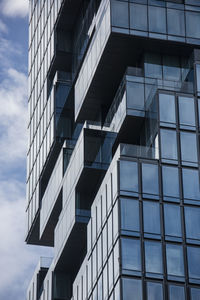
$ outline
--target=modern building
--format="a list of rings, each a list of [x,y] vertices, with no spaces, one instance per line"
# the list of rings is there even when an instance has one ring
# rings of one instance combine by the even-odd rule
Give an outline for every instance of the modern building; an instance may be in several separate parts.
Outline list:
[[[26,243],[54,247],[54,257],[50,259],[41,259],[28,289],[26,300],[200,300],[200,180],[199,176],[200,152],[199,134],[200,126],[200,0],[30,0],[29,43],[29,145],[27,163],[27,226]]]

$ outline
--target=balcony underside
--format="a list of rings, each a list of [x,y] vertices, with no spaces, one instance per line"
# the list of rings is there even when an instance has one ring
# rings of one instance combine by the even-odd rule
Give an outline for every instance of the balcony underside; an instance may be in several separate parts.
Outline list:
[[[152,52],[150,51],[166,54],[179,54],[190,55],[194,46],[183,43],[165,40],[163,40],[134,36],[112,32],[109,38],[95,72],[90,85],[88,89],[84,100],[79,111],[78,112],[76,118],[77,121],[94,120],[98,120],[100,109],[105,111],[105,116],[118,88],[124,74],[126,70],[127,66],[138,67],[138,61],[140,61],[144,52]]]

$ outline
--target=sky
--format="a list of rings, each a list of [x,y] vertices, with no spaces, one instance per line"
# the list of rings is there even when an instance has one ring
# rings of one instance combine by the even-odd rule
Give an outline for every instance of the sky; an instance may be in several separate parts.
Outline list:
[[[0,289],[0,299],[13,300],[26,300],[26,290],[40,256],[46,256],[51,255],[51,250],[44,247],[29,246],[25,244],[26,222],[25,210],[26,204],[26,198],[25,194],[27,138],[27,77],[28,43],[28,0],[0,0],[0,223],[0,268],[1,272]]]

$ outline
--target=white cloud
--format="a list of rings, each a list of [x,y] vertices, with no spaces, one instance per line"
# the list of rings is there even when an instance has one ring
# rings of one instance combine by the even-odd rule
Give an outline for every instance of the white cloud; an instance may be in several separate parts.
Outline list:
[[[5,23],[0,19],[0,33],[7,33],[8,31],[8,29]]]
[[[0,5],[1,11],[5,16],[14,17],[26,17],[28,13],[28,5],[29,1],[27,0],[2,0],[1,7]]]
[[[18,300],[25,299],[26,290],[38,261],[39,255],[52,255],[51,251],[43,247],[38,247],[39,249],[35,247],[25,245],[24,241],[25,231],[25,221],[24,206],[25,202],[24,197],[24,185],[20,182],[11,180],[9,183],[1,181],[0,184],[0,218],[1,222],[0,231],[0,253],[1,257],[0,262],[1,277],[0,284],[0,299],[5,299],[9,300],[13,299]]]

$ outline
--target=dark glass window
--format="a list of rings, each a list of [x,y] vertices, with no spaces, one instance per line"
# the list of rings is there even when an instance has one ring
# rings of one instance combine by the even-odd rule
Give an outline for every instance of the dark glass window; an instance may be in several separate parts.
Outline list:
[[[145,244],[145,267],[147,275],[155,277],[160,277],[160,273],[161,275],[163,272],[162,253],[161,243],[157,242],[150,241],[146,241]]]
[[[157,195],[159,194],[158,179],[158,166],[153,164],[144,164],[143,162],[142,167],[142,188],[143,194],[148,194],[148,197],[155,197],[152,195]]]
[[[185,26],[184,15],[184,11],[172,9],[167,9],[167,18],[168,34],[171,35],[185,36]]]
[[[161,142],[161,156],[163,159],[172,160],[177,160],[177,142],[176,131],[174,130],[170,130],[162,129],[160,130]]]
[[[130,3],[130,27],[131,29],[147,31],[147,6],[145,5],[136,4]]]
[[[122,279],[122,284],[123,300],[133,300],[133,296],[134,294],[134,298],[138,300],[142,300],[143,296],[142,295],[142,284],[140,280],[125,278]]]
[[[150,202],[145,201],[144,203],[143,201],[143,212],[144,228],[144,232],[146,233],[160,235],[160,204],[155,202]]]
[[[140,230],[139,221],[139,201],[127,198],[122,198],[120,199],[121,213],[121,229],[127,231],[132,231],[137,232]]]
[[[157,33],[166,33],[166,12],[165,8],[152,6],[149,6],[149,31]]]
[[[183,253],[183,249],[181,245],[167,244],[166,247],[167,266],[167,272],[169,279],[174,279],[174,277],[183,277],[184,275],[184,266]]]
[[[160,121],[166,123],[174,123],[176,122],[175,117],[175,99],[174,95],[166,94],[159,94],[159,105]]]
[[[182,171],[183,175],[183,186],[184,198],[187,199],[196,200],[200,200],[199,183],[199,174],[198,170],[188,169],[184,169],[183,167]]]
[[[182,162],[188,163],[186,162],[192,162],[197,163],[197,150],[196,135],[195,133],[187,132],[182,132],[180,133],[181,147],[181,154]]]
[[[166,239],[174,240],[174,238],[183,236],[182,235],[181,226],[181,219],[180,206],[168,204],[164,204],[164,215],[165,233]]]
[[[186,33],[188,37],[195,38],[200,38],[200,13],[198,12],[196,12],[186,11]]]
[[[175,285],[169,285],[169,300],[179,300],[177,299],[184,300],[185,298],[185,294],[184,287]]]
[[[162,300],[163,298],[163,288],[162,284],[159,283],[147,282],[147,300]]]
[[[179,81],[181,77],[181,72],[179,60],[179,57],[174,56],[170,56],[167,55],[163,56],[163,74],[164,80],[174,80]]]
[[[113,0],[112,3],[112,11],[111,9],[112,15],[112,25],[118,27],[123,27],[128,28],[129,24],[128,23],[128,3],[126,2],[117,1]]]
[[[179,114],[180,126],[195,126],[195,113],[194,104],[194,100],[193,98],[183,97],[179,96],[181,97],[178,97],[179,110]]]
[[[148,77],[159,79],[162,79],[162,67],[161,56],[157,55],[153,53],[146,53],[145,56],[144,71],[145,69],[145,76]]]
[[[191,282],[195,282],[199,283],[200,281],[200,269],[199,265],[200,259],[200,248],[194,247],[187,247],[188,262],[189,280]]]
[[[127,88],[126,86],[127,92],[127,105],[129,109],[142,110],[144,110],[144,85],[139,83],[135,83],[130,81],[127,82]]]
[[[191,300],[199,300],[200,298],[200,289],[196,288],[191,288],[190,292],[191,298]]]
[[[127,274],[135,274],[134,270],[136,273],[140,271],[141,271],[141,255],[140,240],[122,238],[121,242],[122,248],[122,267],[123,271]]]
[[[185,219],[186,235],[187,239],[195,239],[193,240],[199,239],[200,241],[200,208],[196,207],[185,207]]]
[[[138,192],[138,166],[136,162],[126,161],[120,161],[120,190],[134,192]]]
[[[174,167],[171,167],[163,166],[162,169],[163,188],[163,194],[164,200],[170,200],[174,198],[179,198],[179,181],[178,168]]]

